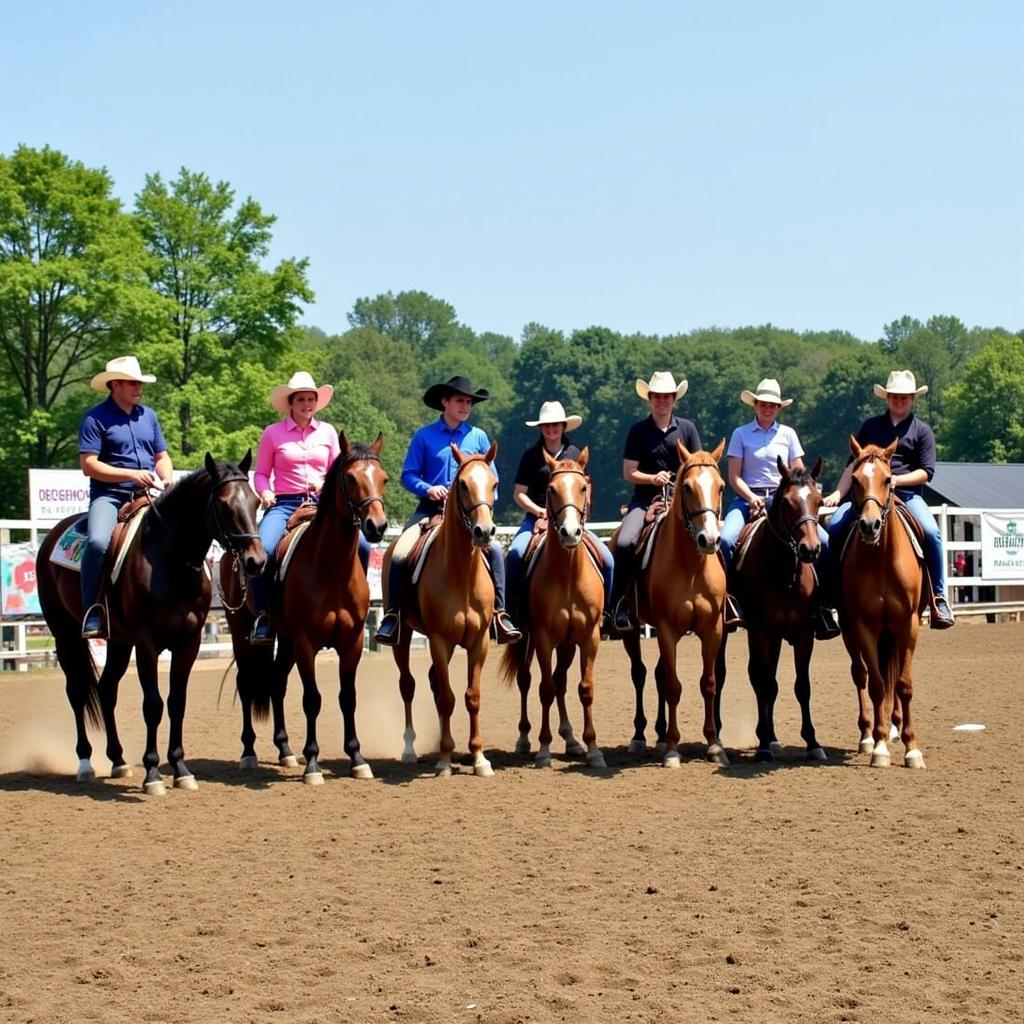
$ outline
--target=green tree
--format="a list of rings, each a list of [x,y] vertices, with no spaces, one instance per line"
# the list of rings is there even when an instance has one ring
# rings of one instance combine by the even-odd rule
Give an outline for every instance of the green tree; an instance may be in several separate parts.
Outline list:
[[[284,259],[269,271],[260,266],[269,251],[275,217],[265,213],[256,201],[248,197],[235,208],[235,191],[225,182],[214,183],[204,174],[183,169],[168,186],[159,174],[149,175],[136,199],[136,216],[152,260],[150,284],[163,301],[164,315],[161,333],[147,345],[146,352],[160,379],[159,389],[165,404],[173,406],[177,415],[164,421],[169,443],[189,461],[202,454],[197,439],[203,433],[209,389],[215,384],[227,390],[227,400],[245,401],[242,379],[230,371],[244,363],[272,368],[281,364],[297,337],[292,331],[300,313],[300,304],[314,297],[306,279],[307,259]]]
[[[370,327],[383,335],[406,342],[421,360],[430,360],[443,349],[473,336],[473,332],[459,323],[453,306],[422,291],[405,291],[395,294],[389,292],[370,298],[358,298],[347,318],[353,328]]]

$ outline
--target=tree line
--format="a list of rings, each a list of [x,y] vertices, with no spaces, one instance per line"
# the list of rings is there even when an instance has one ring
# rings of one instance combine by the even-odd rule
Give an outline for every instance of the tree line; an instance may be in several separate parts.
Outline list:
[[[158,410],[177,467],[198,467],[207,449],[218,457],[240,458],[274,414],[266,401],[270,389],[300,368],[335,386],[335,397],[323,416],[357,441],[385,433],[384,463],[390,474],[389,513],[398,522],[413,506],[397,480],[410,434],[433,415],[420,401],[427,385],[461,373],[492,394],[473,416],[499,443],[498,467],[503,480],[499,513],[512,520],[511,483],[520,454],[538,435],[524,424],[552,397],[585,419],[573,439],[590,445],[595,519],[612,519],[630,491],[621,478],[621,447],[629,425],[647,413],[633,382],[663,368],[690,383],[677,412],[695,421],[708,448],[751,416],[738,394],[767,376],[777,377],[794,403],[780,418],[797,429],[810,461],[823,456],[826,482],[835,482],[847,458],[849,436],[865,417],[883,409],[871,390],[895,368],[910,368],[930,389],[916,408],[935,430],[942,460],[1024,462],[1024,332],[996,327],[968,327],[953,315],[895,319],[876,340],[862,340],[844,331],[797,332],[769,324],[728,329],[711,327],[665,336],[625,334],[596,325],[568,333],[529,322],[518,339],[465,326],[451,303],[418,290],[357,299],[340,334],[300,324],[304,304],[313,300],[305,258],[291,258],[266,266],[275,218],[250,197],[239,200],[229,184],[183,168],[171,182],[149,174],[126,210],[106,169],[86,167],[55,149],[22,147],[0,158],[0,337],[6,373],[0,374],[0,452],[6,485],[0,494],[0,516],[27,514],[27,468],[77,466],[77,421],[96,397],[87,383],[110,357],[132,351],[159,381],[147,387],[146,402]]]

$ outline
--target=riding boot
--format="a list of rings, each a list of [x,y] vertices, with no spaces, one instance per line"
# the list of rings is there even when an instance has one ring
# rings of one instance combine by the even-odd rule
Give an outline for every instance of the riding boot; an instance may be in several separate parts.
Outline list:
[[[724,626],[726,633],[733,633],[739,628],[746,628],[746,623],[742,609],[734,594],[727,590],[723,606]],[[719,548],[718,557],[726,574],[727,586],[730,576],[729,567],[723,551]]]
[[[952,611],[946,599],[943,595],[933,594],[933,602],[930,617],[930,628],[935,629],[947,629],[955,625],[955,619]]]
[[[514,623],[506,608],[505,597],[505,563],[504,554],[497,542],[493,542],[485,553],[485,560],[489,568],[494,586],[495,598],[492,626],[496,642],[500,645],[514,642],[522,639],[522,633]]]
[[[392,558],[389,568],[387,584],[387,603],[380,622],[374,636],[376,643],[386,646],[395,646],[399,643],[401,628],[400,608],[405,576],[405,564],[403,560]]]
[[[82,639],[107,639],[106,615],[104,606],[98,602],[90,606],[85,613],[82,623],[81,633]]]
[[[608,602],[612,620],[611,624],[613,632],[621,634],[630,632],[634,627],[630,615],[630,602],[627,596],[634,578],[635,548],[617,546],[614,552],[614,564],[611,593]]]
[[[832,568],[828,554],[821,560],[816,568],[818,604],[813,617],[815,640],[826,641],[841,635],[841,629],[835,606],[834,586]]]

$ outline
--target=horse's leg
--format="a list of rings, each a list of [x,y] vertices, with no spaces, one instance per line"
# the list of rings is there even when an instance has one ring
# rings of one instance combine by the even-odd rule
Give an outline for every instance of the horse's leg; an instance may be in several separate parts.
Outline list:
[[[405,722],[403,738],[403,751],[401,757],[402,763],[418,763],[414,745],[416,736],[413,726],[412,708],[416,685],[415,677],[411,674],[409,662],[411,630],[407,628],[402,630],[401,638],[393,649],[393,657],[399,672],[399,687],[404,706]]]
[[[622,638],[623,646],[630,662],[630,673],[635,695],[634,734],[628,747],[630,754],[644,754],[647,748],[645,734],[647,720],[644,711],[643,697],[646,678],[646,669],[642,659],[639,630],[633,630]]]
[[[593,712],[593,705],[595,689],[594,678],[594,669],[600,636],[599,631],[581,644],[579,657],[581,672],[581,681],[578,688],[579,698],[583,708],[583,739],[586,746],[586,764],[592,768],[605,768],[606,764],[603,754],[597,743]]]
[[[523,757],[529,756],[531,749],[530,736],[531,725],[528,712],[528,699],[531,683],[530,661],[532,660],[532,639],[528,641],[531,645],[524,658],[524,666],[517,672],[516,682],[520,695],[520,718],[518,726],[519,734],[515,749],[516,754]]]
[[[905,747],[904,764],[907,768],[921,769],[925,768],[924,756],[917,743],[911,710],[913,693],[912,666],[918,631],[919,627],[915,616],[909,624],[905,635],[900,639],[897,648],[899,658],[898,673],[895,685],[897,702],[902,710],[901,737]]]
[[[774,730],[774,707],[778,694],[777,670],[781,651],[781,638],[774,631],[767,628],[750,625],[748,629],[748,676],[755,695],[757,710],[757,721],[756,732],[758,740],[755,761],[761,763],[772,763],[781,749]]]
[[[356,729],[355,716],[357,703],[356,686],[356,672],[361,659],[363,644],[363,631],[361,627],[349,638],[343,637],[341,645],[338,649],[339,659],[339,701],[343,722],[343,741],[344,749],[350,761],[350,777],[361,779],[373,779],[372,768],[362,755]]]
[[[555,653],[556,662],[553,673],[555,696],[559,717],[558,733],[565,743],[565,754],[572,756],[586,756],[587,748],[576,739],[569,717],[566,702],[566,695],[568,674],[575,652],[575,647],[571,643],[558,646]]]
[[[869,624],[858,622],[854,624],[858,643],[867,673],[867,688],[873,711],[871,736],[873,743],[870,763],[871,767],[887,767],[892,763],[888,743],[888,736],[894,696],[893,688],[887,683],[886,674],[889,670],[888,662],[895,652],[891,650],[891,639],[883,633],[876,639]]]
[[[428,638],[432,662],[428,675],[439,721],[440,733],[440,755],[435,767],[435,776],[449,776],[452,772],[451,760],[455,745],[451,729],[451,718],[454,710],[455,698],[450,684],[449,667],[451,648],[439,637],[435,635]]]
[[[251,680],[254,670],[252,653],[240,654],[236,647],[236,689],[242,709],[242,730],[240,736],[242,751],[238,768],[243,771],[255,770],[258,766],[258,760],[255,748],[256,733],[253,725]]]
[[[655,679],[657,708],[656,712],[655,731],[656,739],[655,752],[663,757],[667,750],[667,723],[665,689],[665,668],[660,654],[659,659],[655,667],[654,674]],[[673,653],[672,662],[674,667],[675,657]]]
[[[535,646],[535,654],[540,676],[539,691],[542,714],[540,731],[538,736],[539,748],[534,763],[537,768],[550,767],[552,762],[550,746],[553,735],[550,724],[550,713],[555,694],[555,687],[551,664],[553,652],[549,638],[536,630],[534,634]]]
[[[315,666],[316,651],[307,641],[294,645],[295,662],[303,687],[302,707],[306,720],[306,737],[302,752],[306,763],[303,775],[303,782],[309,785],[322,785],[324,780],[318,759],[320,750],[317,737],[317,723],[322,704],[322,698],[317,684]]]
[[[159,691],[157,669],[157,652],[148,644],[136,646],[136,668],[143,695],[143,714],[146,727],[146,741],[142,762],[145,770],[143,790],[147,795],[162,796],[166,794],[166,787],[159,770],[160,760],[157,748],[157,732],[163,713],[164,703]]]
[[[112,764],[111,778],[123,778],[132,777],[133,773],[131,766],[126,763],[116,725],[116,707],[120,682],[126,671],[130,660],[132,645],[110,641],[107,645],[106,661],[97,686],[98,697],[106,735],[106,753]]]
[[[723,633],[723,624],[720,616],[700,637],[702,661],[702,672],[700,678],[700,689],[704,702],[705,713],[703,731],[708,746],[707,761],[726,766],[730,763],[725,750],[719,741],[715,718],[715,691],[716,687],[715,664]]]
[[[722,728],[721,707],[722,694],[727,675],[726,654],[728,635],[723,632],[722,642],[716,659],[715,670],[716,682],[715,705],[715,721],[719,743],[721,743],[721,732]]]
[[[95,772],[91,764],[92,746],[88,738],[86,719],[98,725],[100,718],[96,678],[89,654],[87,643],[78,634],[81,627],[67,616],[67,622],[55,623],[50,627],[55,639],[57,659],[65,675],[65,691],[74,716],[77,736],[76,751],[79,761],[76,782],[91,782],[95,780]]]
[[[801,710],[801,734],[806,746],[806,756],[808,760],[819,762],[827,762],[827,754],[817,740],[811,714],[811,682],[809,669],[814,646],[813,633],[809,630],[794,644],[794,661],[796,672],[794,692]]]
[[[851,660],[851,676],[855,689],[858,705],[859,753],[871,753],[874,748],[874,742],[871,736],[871,725],[870,708],[867,693],[867,667],[859,648],[853,624],[843,629],[843,640]]]
[[[174,787],[186,790],[195,790],[197,786],[196,780],[186,764],[183,745],[183,725],[187,701],[187,690],[190,674],[198,653],[202,638],[202,630],[198,628],[185,645],[173,651],[171,660],[167,706],[169,722],[169,734],[167,758],[172,769]]]
[[[680,738],[680,731],[678,725],[678,706],[681,695],[681,687],[675,665],[676,648],[679,637],[664,623],[658,630],[659,662],[655,672],[659,693],[659,709],[663,702],[667,710],[667,723],[664,734],[665,745],[662,765],[667,768],[678,768],[680,764],[680,755],[678,749]],[[664,712],[659,710],[659,720]]]
[[[467,650],[468,683],[465,698],[465,704],[468,712],[470,729],[469,748],[473,763],[474,775],[485,777],[493,775],[492,766],[483,753],[483,745],[479,720],[482,673],[490,639],[484,631],[479,638],[476,646]]]
[[[287,638],[279,636],[276,653],[272,665],[267,664],[267,671],[272,671],[272,683],[270,694],[273,730],[273,741],[278,751],[278,764],[282,767],[293,768],[298,766],[298,759],[290,747],[285,718],[284,705],[290,673],[295,664],[295,656],[290,642]]]

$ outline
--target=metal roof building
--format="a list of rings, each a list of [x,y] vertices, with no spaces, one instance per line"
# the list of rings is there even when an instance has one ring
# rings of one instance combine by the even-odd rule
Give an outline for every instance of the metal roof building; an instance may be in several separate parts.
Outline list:
[[[938,462],[932,482],[924,487],[923,496],[929,505],[947,504],[952,506],[989,509],[1024,509],[1024,464],[1003,464]]]

